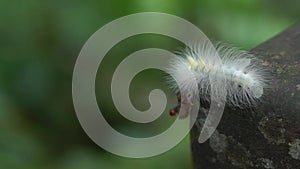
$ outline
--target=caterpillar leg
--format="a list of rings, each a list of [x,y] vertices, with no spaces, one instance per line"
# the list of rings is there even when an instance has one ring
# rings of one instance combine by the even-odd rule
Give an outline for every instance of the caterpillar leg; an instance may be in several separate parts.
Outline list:
[[[193,105],[193,95],[190,93],[183,95],[183,96],[178,92],[177,96],[178,104],[178,105],[173,108],[170,109],[169,113],[172,117],[173,116],[177,114],[178,114],[179,118],[181,119],[186,118],[189,114]]]

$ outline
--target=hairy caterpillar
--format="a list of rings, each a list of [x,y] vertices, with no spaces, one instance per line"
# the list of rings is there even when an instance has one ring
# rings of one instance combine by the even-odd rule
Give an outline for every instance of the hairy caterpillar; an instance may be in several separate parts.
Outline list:
[[[265,75],[265,71],[261,68],[257,66],[257,60],[253,55],[248,52],[240,50],[238,48],[226,46],[221,44],[218,44],[214,47],[205,43],[197,44],[187,47],[182,51],[177,53],[179,56],[170,61],[167,71],[168,74],[180,80],[178,85],[173,78],[169,78],[168,81],[171,87],[179,94],[179,88],[182,89],[178,98],[179,102],[181,102],[181,106],[184,106],[184,114],[179,114],[180,119],[188,115],[188,106],[193,102],[192,98],[194,89],[193,88],[197,87],[200,95],[200,99],[207,101],[215,98],[210,98],[211,86],[209,77],[213,77],[217,79],[221,76],[225,79],[225,83],[218,84],[214,86],[216,90],[223,87],[227,94],[226,99],[226,103],[234,106],[243,107],[247,107],[253,105],[263,94],[263,90],[266,85]],[[216,64],[216,60],[212,59],[212,55],[216,55],[216,50],[221,59],[222,64]],[[179,106],[178,106],[170,110],[170,115],[174,115],[179,111]],[[191,86],[190,82],[192,78],[196,79],[198,86]],[[189,74],[185,71],[188,70],[193,73]]]

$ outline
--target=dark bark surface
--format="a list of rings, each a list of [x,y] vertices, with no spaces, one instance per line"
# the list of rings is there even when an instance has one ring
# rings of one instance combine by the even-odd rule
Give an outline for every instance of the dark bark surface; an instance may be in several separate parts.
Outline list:
[[[291,169],[300,169],[300,23],[288,29],[282,33],[266,42],[265,42],[250,51],[262,60],[261,66],[265,67],[270,71],[271,79],[268,89],[264,90],[264,94],[261,101],[254,109],[248,110],[243,110],[227,106],[217,130],[209,140],[202,144],[198,144],[199,128],[195,125],[191,132],[191,143],[192,155],[195,169]],[[202,114],[207,110],[203,109],[198,113]]]

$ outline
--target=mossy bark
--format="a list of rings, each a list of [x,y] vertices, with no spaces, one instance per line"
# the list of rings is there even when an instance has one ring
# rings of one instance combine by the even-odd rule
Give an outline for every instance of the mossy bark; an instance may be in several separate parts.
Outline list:
[[[255,108],[247,110],[243,110],[232,107],[226,107],[220,123],[216,131],[211,138],[202,144],[198,144],[199,128],[195,125],[191,131],[191,142],[192,156],[195,169],[291,169],[296,169],[300,168],[300,24],[297,24],[275,37],[251,50],[261,61],[261,66],[268,69],[271,76],[269,87],[265,90],[261,101]],[[201,109],[198,115],[204,114],[205,109]]]

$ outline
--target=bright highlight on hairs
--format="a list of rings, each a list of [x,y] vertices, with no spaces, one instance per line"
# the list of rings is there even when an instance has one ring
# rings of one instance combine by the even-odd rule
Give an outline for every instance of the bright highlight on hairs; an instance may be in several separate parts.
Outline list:
[[[171,76],[180,79],[176,82],[173,78],[169,78],[168,82],[175,91],[180,93],[183,100],[189,100],[184,103],[192,104],[192,101],[185,98],[193,98],[189,95],[194,94],[188,91],[197,91],[192,88],[198,87],[200,93],[200,98],[208,101],[214,98],[210,98],[210,93],[214,90],[211,86],[209,77],[213,77],[218,80],[222,76],[226,83],[218,83],[213,87],[217,90],[219,88],[223,88],[227,91],[226,103],[235,106],[242,107],[240,108],[252,106],[263,94],[264,89],[266,85],[265,74],[263,69],[257,66],[257,60],[253,55],[248,52],[237,49],[239,48],[224,46],[226,45],[217,44],[215,48],[212,46],[205,43],[202,44],[197,44],[186,48],[177,54],[180,55],[172,60],[171,61],[167,70]],[[221,59],[223,65],[218,65],[215,59],[216,57],[216,50]],[[196,79],[198,86],[194,86],[190,85],[192,79]],[[191,73],[187,73],[188,69]],[[183,89],[179,91],[179,88]]]

